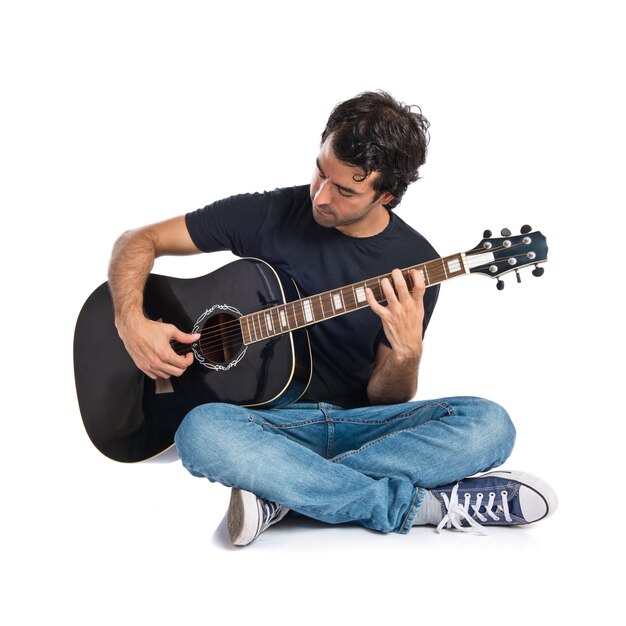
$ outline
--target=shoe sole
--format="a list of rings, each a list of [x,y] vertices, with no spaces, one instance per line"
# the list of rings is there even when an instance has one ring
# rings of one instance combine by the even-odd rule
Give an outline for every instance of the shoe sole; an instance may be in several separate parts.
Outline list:
[[[258,509],[255,495],[237,488],[232,488],[227,521],[229,534],[231,541],[234,545],[241,546],[249,544],[257,536],[258,530]]]

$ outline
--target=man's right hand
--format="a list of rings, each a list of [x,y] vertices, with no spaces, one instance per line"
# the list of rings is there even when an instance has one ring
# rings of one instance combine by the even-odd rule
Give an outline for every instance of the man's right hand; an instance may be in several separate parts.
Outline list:
[[[193,362],[193,353],[178,355],[173,349],[170,343],[171,340],[189,344],[200,339],[200,333],[190,334],[182,332],[174,325],[153,321],[142,317],[118,326],[118,332],[128,352],[139,369],[152,379],[168,379],[172,376],[180,376]]]
[[[116,328],[128,352],[139,369],[152,379],[180,376],[193,362],[193,354],[177,355],[170,344],[171,339],[183,343],[191,343],[199,339],[200,335],[192,335],[182,332],[173,325],[149,320],[143,315],[143,292],[147,278],[157,257],[163,255],[179,255],[200,253],[189,235],[184,215],[162,222],[123,233],[115,243],[109,267],[109,286],[113,302]]]

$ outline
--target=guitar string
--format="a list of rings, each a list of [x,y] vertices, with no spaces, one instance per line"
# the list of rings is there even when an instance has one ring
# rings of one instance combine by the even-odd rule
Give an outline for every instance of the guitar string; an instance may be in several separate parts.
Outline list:
[[[244,317],[248,318],[252,323],[255,333],[261,335],[260,340],[265,340],[275,336],[279,336],[290,331],[310,324],[299,325],[294,306],[308,298],[290,303],[286,303],[246,315],[226,323],[220,324],[210,331],[206,332],[201,331],[202,336],[198,341],[193,344],[188,344],[181,342],[172,342],[172,346],[174,350],[184,348],[188,351],[191,350],[191,345],[197,345],[203,350],[208,350],[221,345],[225,347],[231,347],[239,343],[243,343],[243,339],[241,329],[241,321]],[[269,331],[269,327],[265,331],[261,326],[259,334],[254,324],[255,319],[250,319],[256,316],[259,324],[266,321],[266,315],[271,315],[272,310],[277,310],[281,307],[285,308],[292,304],[292,312],[294,320],[298,325],[296,328],[288,328],[282,332],[276,333],[272,330],[268,336],[264,337],[263,333]],[[390,275],[386,275],[358,283],[341,288],[341,290],[352,287],[360,287],[364,286],[372,288],[381,295],[379,285],[376,284],[379,280]],[[440,270],[436,272],[431,270],[430,275],[437,283],[448,277],[445,271]],[[323,315],[324,311],[324,306],[322,300],[324,296],[331,297],[333,291],[329,291],[322,294],[314,295],[310,299],[317,299]],[[355,301],[356,307],[352,308],[353,305],[351,301],[345,312],[351,312],[365,306],[360,303]],[[416,266],[402,270],[403,274],[412,269],[418,269],[426,266]],[[376,300],[381,303],[386,298],[379,299],[375,293]],[[491,252],[497,251],[503,248],[492,249]],[[512,255],[506,258],[512,258],[520,255]],[[314,322],[321,321],[329,318],[323,318]],[[376,281],[373,285],[369,285],[371,281]],[[228,338],[231,343],[224,343]],[[349,293],[352,300],[355,297]],[[516,247],[523,244],[515,244]],[[289,320],[289,312],[286,312],[288,317]],[[302,310],[300,315],[304,316]],[[498,259],[501,261],[507,259]]]
[[[305,300],[317,300],[323,314],[323,297],[332,298],[334,290],[329,291],[296,301],[283,304],[258,311],[240,317],[232,321],[217,325],[213,330],[203,333],[203,337],[198,341],[203,342],[224,334],[224,329],[231,327],[241,327],[241,321],[244,317],[249,319],[254,326],[254,316],[258,316],[257,321],[261,322],[265,322],[265,315],[283,306],[284,311],[291,303],[294,321],[298,322],[296,312],[294,307]],[[365,286],[374,290],[377,301],[381,302],[385,300],[380,290],[379,281],[386,277],[391,279],[391,274],[387,274],[361,282],[346,286],[337,290],[345,298],[344,290],[348,290],[347,294],[352,301],[354,297],[349,290]],[[435,279],[435,282],[440,282],[446,278],[446,272],[436,268],[429,271],[426,266],[430,263],[414,266],[400,270],[405,274],[409,272],[413,269],[426,269],[430,277]],[[353,303],[349,301],[347,309],[354,310],[360,308],[359,303],[355,301],[356,307],[353,309]],[[180,342],[175,342],[176,344],[184,346],[191,345]],[[441,259],[438,259],[434,261],[437,265]],[[301,310],[301,316],[304,317],[304,313]],[[263,328],[259,329],[263,332]],[[289,312],[286,312],[289,317]]]
[[[264,318],[266,314],[281,307],[287,307],[290,305],[297,305],[305,300],[317,300],[319,305],[323,308],[322,298],[326,296],[330,299],[334,290],[333,290],[291,302],[283,303],[279,305],[244,315],[230,322],[218,325],[214,330],[209,333],[214,335],[221,334],[226,327],[240,325],[240,320],[244,318],[251,318],[256,315]],[[376,283],[370,284],[370,282],[379,279],[370,279],[361,283],[354,283],[338,290],[363,287],[363,286],[371,288],[376,292],[380,289]],[[354,297],[348,290],[349,299],[354,299]],[[378,292],[382,300],[378,300],[383,302],[382,293]],[[445,278],[443,272],[440,277]],[[348,305],[352,308],[352,302]],[[296,317],[295,311],[293,311],[294,317]],[[344,298],[346,294],[342,294]],[[379,278],[384,278],[384,275]]]
[[[231,347],[239,343],[243,343],[243,334],[241,330],[241,317],[236,320],[219,325],[208,332],[204,332],[199,340],[190,344],[179,342],[173,342],[172,346],[175,350],[183,348],[188,352],[192,345],[197,345],[203,350],[208,350],[220,346]],[[268,339],[299,329],[316,322],[322,321],[330,318],[323,318],[311,322],[299,323],[297,314],[292,310],[292,314],[287,313],[288,326],[277,332],[268,328],[254,327],[254,321],[251,322],[255,329],[256,337],[251,337],[251,343]],[[357,303],[355,308],[346,308],[346,313],[365,308],[365,304]],[[269,313],[273,309],[266,309],[260,312],[260,317],[257,322],[266,322],[263,313]],[[377,301],[384,302],[385,298]],[[267,336],[262,335],[269,332]]]
[[[196,343],[202,348],[213,347],[220,344],[227,336],[225,333],[230,331],[230,336],[240,336],[241,322],[242,318],[248,318],[256,334],[260,335],[267,331],[260,327],[254,326],[254,316],[258,316],[256,320],[259,324],[263,323],[267,324],[265,316],[282,307],[290,324],[292,319],[298,325],[294,328],[287,328],[284,333],[308,325],[307,323],[301,325],[298,321],[298,317],[295,308],[301,300],[283,304],[246,315],[231,321],[220,324],[208,331],[202,331],[202,337]],[[347,303],[346,312],[350,312],[364,307],[366,305],[357,301],[352,294],[349,299],[345,298],[343,303]],[[317,299],[323,314],[324,308],[322,297],[326,295],[330,296],[330,291],[307,298],[311,300]],[[383,298],[377,285],[372,285],[378,302],[382,302],[387,298]],[[173,342],[172,345],[178,347],[186,347],[192,345],[181,342]],[[275,333],[271,330],[272,334],[259,339],[263,340],[280,333]],[[293,305],[291,312],[285,310],[289,305]],[[301,308],[299,317],[305,318]],[[211,344],[211,340],[217,340]]]
[[[241,330],[241,317],[237,319],[217,326],[209,332],[204,332],[202,337],[196,344],[202,349],[210,349],[221,345],[225,347],[231,347],[243,341]],[[276,333],[268,326],[266,331],[261,325],[260,330],[261,340],[269,339],[271,337],[284,334],[282,332]],[[266,309],[249,315],[252,316],[257,315],[257,321],[260,325],[264,322],[267,324],[266,315],[271,315],[272,309]],[[289,328],[283,332],[298,329],[309,324],[299,324],[295,310],[292,310],[294,321],[299,325],[293,328]],[[357,306],[353,310],[351,301],[345,312],[350,312],[359,308],[364,308],[364,305],[360,306],[360,303],[354,302]],[[176,347],[190,350],[190,344],[185,344],[178,341]],[[318,298],[321,309],[323,314],[322,296],[327,294],[321,294],[318,296],[313,296],[310,298]],[[443,272],[436,277],[444,280],[445,276]],[[252,323],[256,335],[257,329],[254,325],[254,319],[252,319]],[[287,303],[279,306],[285,307],[292,303]],[[265,337],[263,334],[268,331],[271,333]],[[230,343],[226,343],[226,339],[232,339]],[[229,334],[226,333],[230,330]]]
[[[187,352],[191,349],[191,345],[199,345],[201,349],[206,350],[220,346],[231,347],[239,343],[243,343],[241,328],[242,317],[219,325],[207,332],[203,332],[203,336],[193,344],[188,344],[180,342],[173,342],[172,348],[184,348]],[[302,312],[300,316],[306,323],[300,324],[294,307],[292,311],[287,313],[288,327],[279,332],[254,326],[254,320],[251,320],[256,336],[260,338],[250,343],[254,343],[278,336],[328,318],[324,318],[307,323]],[[345,312],[348,313],[365,307],[366,303],[358,302],[352,295],[350,301],[344,300],[347,304]],[[249,314],[259,316],[256,321],[260,324],[266,322],[265,314],[271,314],[272,308]],[[374,295],[379,303],[385,301],[382,292]],[[319,304],[323,315],[324,309],[320,293]],[[274,308],[286,307],[293,303],[287,303]],[[261,336],[268,331],[271,333],[266,336]],[[250,339],[256,339],[252,335]],[[333,313],[332,318],[337,315]],[[225,342],[230,339],[230,343]]]
[[[264,340],[282,333],[275,333],[271,330],[267,337],[263,336],[270,328],[264,329],[263,324],[267,325],[266,315],[271,315],[273,311],[282,307],[291,323],[291,316],[298,326],[293,328],[289,327],[283,332],[288,332],[308,325],[299,323],[295,307],[304,300],[311,300],[320,307],[323,315],[324,311],[323,297],[332,298],[333,290],[296,301],[283,304],[242,316],[234,320],[217,325],[209,331],[202,331],[203,335],[197,343],[202,348],[215,347],[228,337],[225,333],[230,331],[230,336],[240,336],[241,322],[245,317],[252,326],[251,339],[261,334],[260,340]],[[377,301],[383,303],[386,299],[381,291],[381,287],[377,284],[380,279],[391,276],[387,275],[359,283],[355,283],[342,289],[358,288],[364,286],[372,288]],[[358,302],[349,290],[344,296],[348,295],[350,299],[344,299],[346,313],[365,307],[365,303]],[[429,274],[431,281],[440,282],[446,279],[447,275],[442,269],[431,270]],[[187,347],[192,344],[176,342],[177,347]],[[420,265],[402,270],[404,274],[415,267],[419,269]],[[300,317],[304,318],[304,312],[300,308]],[[292,305],[291,312],[285,309]],[[324,317],[316,322],[328,319]],[[275,322],[272,316],[271,322]],[[260,325],[256,326],[255,321]],[[213,339],[214,343],[210,343]]]
[[[218,347],[231,348],[236,345],[244,343],[241,328],[241,318],[249,316],[243,316],[235,320],[218,325],[210,331],[204,332],[202,337],[196,342],[189,344],[174,341],[171,347],[185,350],[188,353],[193,345],[199,346],[203,351]],[[294,309],[291,313],[297,326],[288,328],[277,333],[272,331],[266,336],[262,335],[269,330],[254,326],[254,320],[251,320],[256,336],[261,336],[250,344],[266,340],[309,325],[317,322],[324,321],[325,318],[302,324],[298,323],[298,317]],[[359,302],[350,294],[350,301],[344,300],[347,304],[344,312],[348,313],[366,307],[366,303]],[[265,314],[271,314],[272,308],[259,311],[248,315],[251,317],[255,315],[259,316],[256,321],[260,324],[266,323]],[[378,286],[374,285],[376,299],[380,303],[386,300],[380,292]],[[431,276],[442,280],[446,277],[442,271],[440,275],[431,272]],[[318,298],[323,313],[323,305],[321,301],[321,297],[331,292],[327,292],[318,296],[312,296],[311,299]],[[286,303],[275,308],[282,306],[286,307],[293,303]],[[289,323],[291,323],[291,315],[287,313]],[[302,311],[300,316],[304,318]]]
[[[187,344],[180,342],[172,342],[173,349],[183,349],[188,353],[191,349],[191,345],[197,345],[203,350],[209,350],[220,346],[227,348],[243,343],[243,338],[241,330],[241,317],[217,326],[209,332],[203,332],[201,339],[193,344]],[[272,330],[260,328],[258,333],[253,320],[252,322],[255,333],[261,337],[249,343],[254,343],[287,333],[328,318],[324,318],[300,325],[294,309],[292,313],[297,326],[277,333]],[[265,316],[273,310],[271,308],[249,314],[250,317],[258,315],[257,322],[260,324],[265,321]],[[357,307],[353,308],[351,302],[345,312],[351,312],[360,308],[365,308],[364,304],[356,302]],[[323,306],[320,298],[325,294],[310,297],[319,299],[323,314]],[[291,304],[297,304],[297,300],[295,303],[288,303],[274,307],[277,309],[281,306],[285,307]],[[441,273],[438,278],[445,279],[445,274]],[[266,336],[262,334],[268,331],[272,334]],[[382,303],[385,299],[377,300]]]
[[[216,326],[208,332],[202,331],[202,337],[196,342],[189,344],[178,342],[171,342],[174,348],[185,348],[187,352],[191,349],[190,345],[199,345],[201,349],[208,349],[223,345],[228,348],[242,342],[241,321],[244,317],[249,318],[254,330],[255,335],[260,336],[259,341],[283,334],[329,318],[325,318],[302,324],[298,323],[298,316],[293,305],[297,305],[298,301],[290,303],[285,303],[272,308],[262,310]],[[261,326],[257,328],[254,324],[253,316],[258,316],[256,320],[259,324],[265,323],[267,326],[266,315],[281,307],[285,308],[292,304],[292,312],[286,312],[289,325],[292,317],[297,326],[288,328],[277,333],[265,329]],[[366,303],[357,301],[352,293],[348,292],[349,298],[344,299],[345,313],[351,312],[365,307]],[[362,283],[355,283],[355,286],[368,286],[373,289],[376,300],[380,303],[386,300],[377,284],[369,285],[370,281],[379,279],[370,279]],[[317,299],[323,315],[325,309],[321,298],[326,295],[330,298],[331,292],[311,296],[310,300]],[[445,279],[445,273],[437,274],[431,271],[431,276],[439,280]],[[224,344],[224,340],[232,338],[231,344]],[[301,309],[300,316],[306,320]],[[272,334],[261,336],[268,331]],[[334,312],[332,317],[337,316]]]
[[[318,301],[312,303],[319,305],[323,314],[324,308],[323,297],[327,296],[329,300],[333,294],[332,290],[324,293],[314,295],[309,298],[305,298],[292,302],[283,303],[279,305],[244,315],[232,321],[221,324],[215,327],[215,329],[205,334],[201,340],[205,339],[210,335],[218,335],[222,333],[224,329],[230,326],[240,326],[240,321],[244,318],[252,318],[259,315],[260,321],[264,321],[265,315],[273,311],[283,307],[283,310],[290,305],[296,306],[305,300]],[[370,282],[379,279],[370,279],[361,283],[355,283],[341,289],[359,288],[364,286],[373,289],[377,301],[381,302],[385,300],[379,286],[376,283],[370,284]],[[349,300],[344,299],[344,303],[347,302],[346,312],[354,306],[361,308],[361,303],[354,300],[354,295],[348,291]],[[432,271],[430,275],[438,281],[445,279],[445,272],[436,273]],[[294,309],[292,313],[297,322],[297,317]],[[342,294],[344,298],[347,294]],[[304,317],[303,312],[300,316]],[[379,278],[384,278],[384,275]]]

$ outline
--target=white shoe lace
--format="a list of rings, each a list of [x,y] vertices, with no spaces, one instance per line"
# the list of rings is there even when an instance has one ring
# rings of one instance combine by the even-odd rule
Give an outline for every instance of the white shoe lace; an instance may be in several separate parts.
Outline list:
[[[463,505],[458,502],[458,484],[453,487],[449,499],[445,492],[440,493],[444,501],[447,511],[436,530],[440,533],[444,526],[449,529],[452,525],[459,530],[466,532],[474,532],[484,535],[489,534],[473,517],[477,518],[482,522],[489,522],[488,517],[497,522],[501,520],[498,514],[503,514],[506,522],[512,522],[508,506],[508,492],[504,490],[500,493],[502,501],[496,505],[496,492],[490,492],[488,502],[483,505],[484,496],[482,492],[477,492],[475,504],[471,504],[471,493],[465,493]],[[483,506],[486,517],[479,510]],[[467,522],[468,526],[462,526],[462,520]]]

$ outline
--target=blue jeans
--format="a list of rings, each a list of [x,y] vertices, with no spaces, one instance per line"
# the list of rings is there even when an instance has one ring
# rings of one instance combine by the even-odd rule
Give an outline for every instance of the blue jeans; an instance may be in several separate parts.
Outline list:
[[[332,524],[350,522],[383,532],[407,533],[424,497],[424,490],[454,482],[502,464],[510,455],[515,439],[515,430],[506,410],[489,401],[470,396],[390,405],[347,409],[324,403],[297,403],[284,408],[263,410],[218,403],[201,405],[187,415],[176,432],[175,441],[182,463],[191,474],[228,486],[241,488],[312,518]]]

